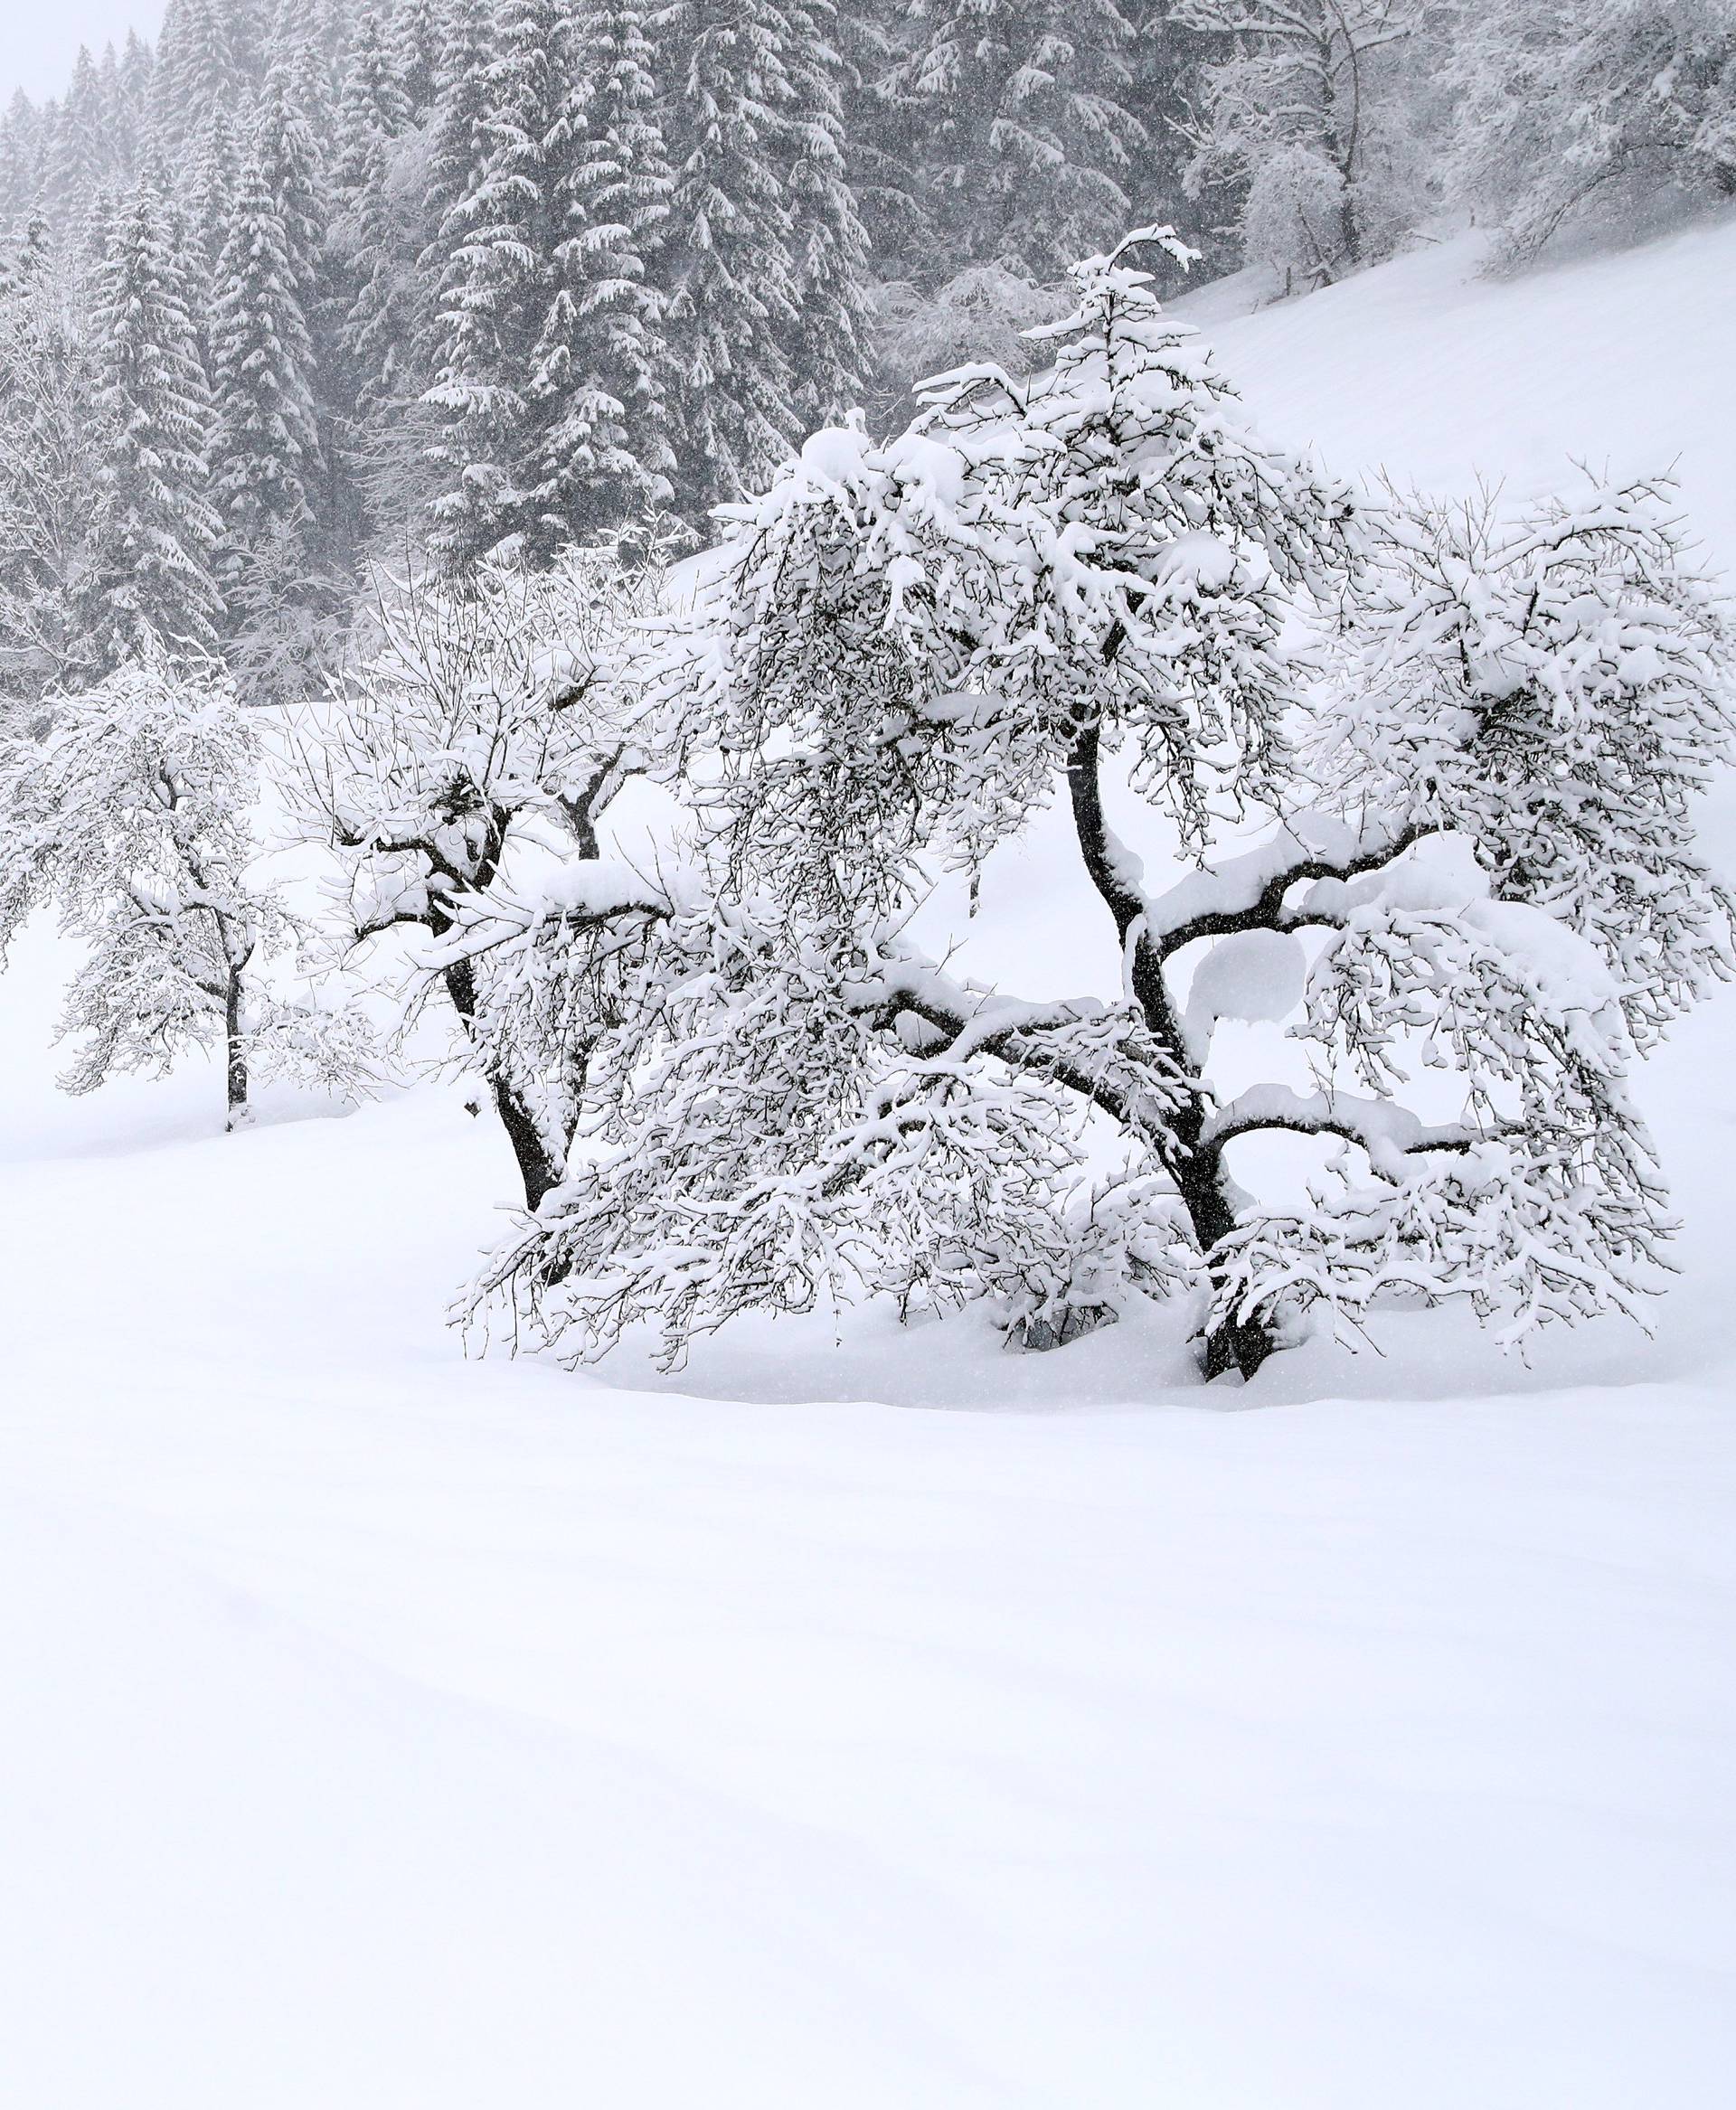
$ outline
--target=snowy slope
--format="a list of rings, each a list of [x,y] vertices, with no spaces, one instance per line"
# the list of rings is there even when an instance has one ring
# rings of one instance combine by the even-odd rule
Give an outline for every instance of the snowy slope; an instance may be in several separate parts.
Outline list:
[[[0,2100],[35,2110],[1714,2110],[1736,2069],[1736,1333],[1724,1260],[1736,1223],[1736,997],[1694,1018],[1641,1082],[1690,1229],[1659,1341],[1613,1329],[1546,1344],[1527,1372],[1440,1317],[1395,1320],[1380,1359],[1316,1349],[1270,1364],[1251,1392],[1199,1392],[1161,1320],[1022,1361],[995,1356],[978,1327],[748,1330],[673,1381],[462,1358],[439,1317],[510,1182],[505,1146],[447,1090],[221,1139],[211,1071],[57,1100],[43,1042],[62,959],[40,934],[0,987],[0,1271],[7,1345],[0,1408]],[[1317,442],[1333,464],[1463,487],[1477,471],[1534,485],[1572,452],[1636,466],[1678,455],[1695,517],[1736,564],[1736,226],[1502,287],[1466,283],[1469,252],[1442,249],[1212,332],[1273,436]],[[995,877],[1022,917],[1020,970],[1077,968],[1081,935],[1056,925],[1041,843]]]

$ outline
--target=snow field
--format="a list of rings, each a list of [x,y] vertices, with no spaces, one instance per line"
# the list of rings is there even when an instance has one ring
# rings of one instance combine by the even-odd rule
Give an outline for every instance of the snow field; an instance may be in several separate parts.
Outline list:
[[[1691,1019],[1639,1080],[1688,1229],[1658,1342],[1613,1325],[1544,1342],[1528,1372],[1447,1314],[1399,1314],[1360,1359],[1318,1345],[1269,1364],[1251,1391],[1198,1389],[1162,1314],[1048,1358],[1000,1358],[973,1318],[902,1336],[881,1318],[728,1335],[673,1381],[627,1362],[578,1379],[531,1361],[465,1361],[439,1320],[511,1182],[502,1138],[435,1087],[331,1121],[282,1101],[254,1133],[223,1139],[213,1070],[59,1100],[42,1048],[64,960],[40,933],[0,986],[0,1266],[7,1347],[0,1425],[0,2039],[6,2098],[36,2110],[1715,2110],[1736,2068],[1736,1339],[1727,1263],[1736,1178],[1736,999]],[[1718,552],[1736,562],[1736,224],[1499,287],[1466,283],[1467,251],[1440,249],[1211,332],[1271,437],[1454,489],[1478,469],[1536,488],[1574,451],[1624,470],[1681,456],[1686,505]],[[1024,916],[1010,984],[1076,985],[1089,937],[1059,919],[1043,834],[990,874]]]

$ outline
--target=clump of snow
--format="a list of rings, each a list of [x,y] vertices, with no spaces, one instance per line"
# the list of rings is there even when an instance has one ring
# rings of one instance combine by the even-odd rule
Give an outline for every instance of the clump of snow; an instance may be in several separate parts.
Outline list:
[[[1187,1018],[1190,1031],[1204,1036],[1222,1019],[1254,1023],[1283,1021],[1300,1006],[1307,974],[1307,956],[1299,937],[1266,929],[1234,933],[1212,944],[1194,971],[1188,995]]]
[[[862,481],[867,474],[863,459],[872,444],[863,426],[856,425],[824,429],[809,436],[801,447],[799,459],[804,478],[810,485],[851,487]]]

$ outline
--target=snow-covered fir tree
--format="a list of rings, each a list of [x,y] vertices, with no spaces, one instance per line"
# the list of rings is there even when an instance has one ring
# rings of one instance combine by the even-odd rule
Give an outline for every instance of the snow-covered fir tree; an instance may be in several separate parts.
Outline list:
[[[213,410],[188,298],[190,266],[179,223],[153,184],[146,180],[115,212],[105,232],[93,285],[92,328],[96,372],[93,410],[101,426],[102,464],[92,499],[94,556],[86,584],[85,618],[99,662],[112,664],[147,630],[175,650],[214,648],[222,603],[212,570],[220,527],[209,494]]]
[[[1427,509],[1359,523],[1343,492],[1253,438],[1212,363],[1121,255],[1080,267],[1079,312],[1047,332],[1055,364],[1031,384],[980,369],[938,384],[917,427],[882,449],[857,428],[817,436],[762,501],[740,509],[722,564],[659,675],[707,845],[705,875],[667,886],[651,939],[646,902],[591,883],[522,905],[520,947],[559,961],[576,994],[625,944],[646,956],[596,1033],[583,1151],[477,1286],[582,1355],[648,1321],[671,1355],[731,1316],[891,1291],[908,1305],[994,1296],[1014,1340],[1047,1346],[1115,1314],[1137,1288],[1195,1295],[1205,1373],[1252,1372],[1314,1306],[1353,1333],[1384,1295],[1465,1299],[1512,1340],[1551,1320],[1645,1309],[1670,1230],[1660,1176],[1626,1085],[1634,1046],[1732,960],[1730,907],[1693,852],[1690,796],[1728,744],[1732,636],[1653,486],[1596,493],[1482,535]],[[1036,1003],[965,981],[912,943],[911,918],[947,871],[992,879],[991,854],[1054,802],[1069,815],[1082,881],[1118,942],[1120,987]],[[1157,885],[1108,815],[1127,795],[1165,817],[1195,863]],[[1223,1088],[1213,1060],[1224,1021],[1284,1025],[1266,1081]],[[1252,805],[1281,817],[1242,854],[1211,853],[1218,824]],[[1313,1154],[1303,1198],[1272,1172],[1271,1138],[1304,1138]],[[1310,772],[1289,733],[1307,712],[1327,766]]]
[[[448,10],[444,0],[398,0],[390,11],[386,34],[391,69],[408,105],[410,123],[420,124],[435,106],[439,87],[446,42]]]
[[[451,560],[467,563],[512,538],[518,548],[545,548],[535,502],[539,373],[564,353],[571,318],[553,275],[554,251],[565,232],[562,193],[573,141],[573,31],[560,0],[505,0],[496,18],[485,125],[488,149],[450,215],[451,248],[440,296],[440,345],[437,378],[427,398],[446,426],[435,454],[446,478],[434,507],[437,543]]]
[[[175,149],[200,137],[217,108],[231,107],[242,84],[230,35],[231,12],[222,0],[170,0],[159,42],[152,87],[154,130],[165,147]]]
[[[487,151],[447,220],[444,239],[451,245],[443,289],[439,374],[425,399],[446,420],[436,452],[448,483],[434,504],[437,543],[459,563],[505,543],[542,561],[573,536],[606,531],[669,497],[668,392],[672,369],[653,341],[660,301],[647,277],[644,251],[666,214],[669,177],[645,61],[647,51],[637,8],[611,5],[579,21],[552,0],[508,0],[497,21],[497,55],[488,71]]]
[[[563,231],[554,251],[556,292],[541,344],[533,390],[543,427],[534,503],[540,519],[580,534],[601,534],[668,502],[673,495],[672,406],[678,378],[664,332],[665,300],[652,277],[668,223],[673,181],[656,104],[644,10],[635,0],[602,0],[587,17],[575,52],[570,175],[558,190]]]
[[[663,271],[668,296],[665,328],[680,382],[678,451],[684,503],[697,512],[753,488],[788,454],[801,431],[788,349],[798,318],[792,203],[779,173],[795,103],[789,18],[777,0],[677,0],[656,16],[658,63],[667,99],[665,126],[676,171]]]
[[[960,6],[911,0],[905,9],[909,42],[879,83],[882,96],[910,111],[934,240],[949,260],[1003,264],[1052,278],[1073,258],[1125,226],[1131,205],[1131,173],[1145,141],[1143,127],[1129,108],[1136,24],[1118,0],[973,0]]]
[[[91,495],[103,465],[99,429],[91,414],[95,378],[90,341],[81,321],[77,278],[40,221],[32,224],[13,253],[0,258],[0,695],[32,706],[51,690],[80,687],[97,664],[90,634]]]
[[[228,212],[228,235],[216,268],[211,341],[216,429],[212,491],[224,528],[218,572],[230,598],[292,595],[310,567],[314,526],[308,487],[318,477],[320,446],[312,385],[313,349],[279,213],[257,149],[244,151]]]

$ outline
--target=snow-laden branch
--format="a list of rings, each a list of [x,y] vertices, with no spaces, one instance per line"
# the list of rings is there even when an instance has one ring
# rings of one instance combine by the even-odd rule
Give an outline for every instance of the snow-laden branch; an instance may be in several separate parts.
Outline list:
[[[1424,1125],[1413,1113],[1394,1102],[1338,1091],[1301,1094],[1288,1087],[1269,1083],[1253,1087],[1218,1107],[1205,1121],[1201,1142],[1217,1149],[1243,1135],[1276,1130],[1308,1135],[1329,1135],[1361,1146],[1375,1170],[1392,1177],[1402,1176],[1407,1158],[1433,1151],[1463,1152],[1491,1139],[1491,1130],[1460,1124]]]

